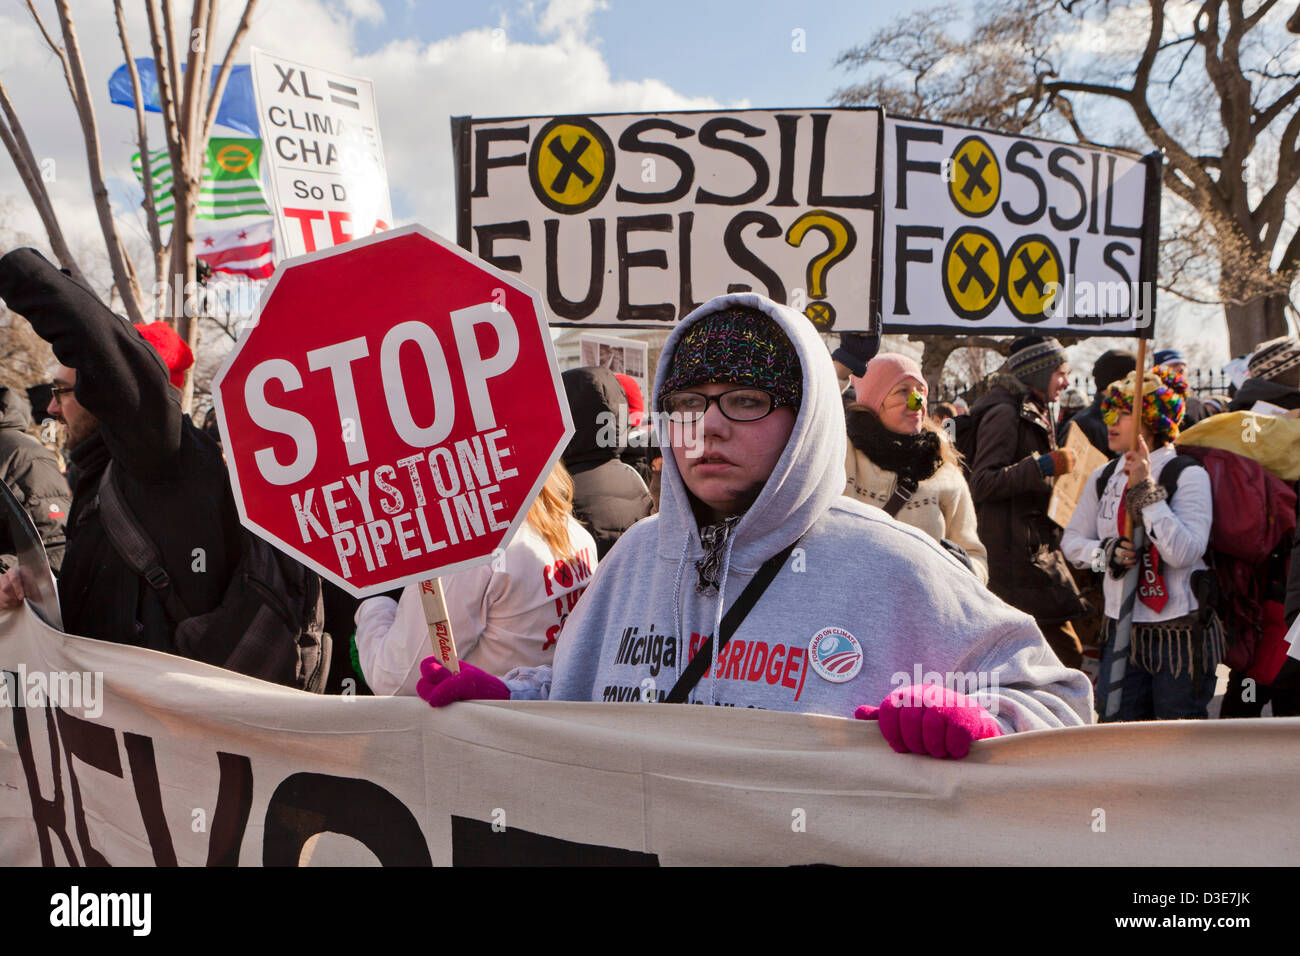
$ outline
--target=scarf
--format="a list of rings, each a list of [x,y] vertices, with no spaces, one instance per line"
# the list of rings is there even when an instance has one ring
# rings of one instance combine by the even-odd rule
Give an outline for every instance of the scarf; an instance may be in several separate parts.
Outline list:
[[[851,407],[845,415],[850,442],[875,465],[917,485],[933,476],[943,464],[941,437],[933,431],[924,430],[918,434],[899,434],[886,429],[875,414],[863,407]]]
[[[700,527],[700,538],[705,551],[704,557],[695,563],[698,579],[696,585],[696,593],[705,593],[710,589],[717,591],[719,587],[719,575],[723,554],[735,527],[740,521],[741,515],[733,515],[718,523]]]

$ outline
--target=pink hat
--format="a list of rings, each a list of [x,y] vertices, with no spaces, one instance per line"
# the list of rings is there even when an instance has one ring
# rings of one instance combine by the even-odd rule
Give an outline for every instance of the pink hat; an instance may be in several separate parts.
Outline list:
[[[914,378],[921,383],[921,391],[928,395],[928,389],[920,366],[912,359],[900,354],[883,352],[870,359],[864,376],[851,378],[857,402],[878,413],[885,399],[894,388],[906,378]]]

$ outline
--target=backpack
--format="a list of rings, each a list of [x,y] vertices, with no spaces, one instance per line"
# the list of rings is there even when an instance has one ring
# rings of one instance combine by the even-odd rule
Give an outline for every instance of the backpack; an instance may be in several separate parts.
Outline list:
[[[1296,491],[1252,459],[1226,450],[1183,445],[1162,470],[1158,481],[1172,502],[1180,472],[1197,463],[1208,472],[1212,492],[1213,520],[1205,559],[1211,573],[1193,577],[1193,589],[1202,608],[1214,608],[1223,623],[1230,643],[1224,662],[1233,670],[1243,671],[1265,684],[1275,676],[1281,660],[1275,652],[1286,626],[1278,628],[1280,604],[1270,590],[1273,581],[1286,579],[1285,563],[1296,527]],[[1099,499],[1120,461],[1116,458],[1103,467],[1095,482]]]
[[[254,677],[309,692],[322,692],[329,669],[332,642],[323,629],[324,616],[319,577],[248,530],[241,528],[242,551],[219,605],[204,614],[192,615],[172,587],[158,550],[128,506],[114,477],[115,469],[111,460],[98,485],[98,508],[107,537],[121,559],[157,593],[174,628],[173,639],[177,654]]]

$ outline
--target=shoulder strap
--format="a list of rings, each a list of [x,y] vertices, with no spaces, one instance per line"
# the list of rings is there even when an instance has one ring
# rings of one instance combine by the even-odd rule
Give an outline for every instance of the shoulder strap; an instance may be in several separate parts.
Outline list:
[[[1178,478],[1183,470],[1190,466],[1200,464],[1193,458],[1186,455],[1176,455],[1166,463],[1159,476],[1158,484],[1166,490],[1166,500],[1171,502],[1176,490]]]
[[[158,594],[173,625],[192,616],[172,587],[169,576],[162,565],[162,558],[153,542],[142,529],[113,478],[114,471],[111,459],[104,471],[98,486],[97,500],[98,510],[108,538],[114,549],[131,570],[146,581]]]
[[[896,517],[898,513],[912,497],[919,485],[912,479],[899,476],[896,482],[894,490],[890,498],[882,509],[892,517]]]
[[[1115,458],[1110,460],[1103,468],[1096,480],[1095,485],[1097,496],[1099,500],[1102,496],[1108,483],[1115,472],[1119,459]]]
[[[728,611],[721,622],[718,647],[719,653],[727,643],[785,563],[796,545],[796,541],[764,563]],[[683,703],[713,661],[713,640],[711,636],[696,653],[665,699],[664,703]]]

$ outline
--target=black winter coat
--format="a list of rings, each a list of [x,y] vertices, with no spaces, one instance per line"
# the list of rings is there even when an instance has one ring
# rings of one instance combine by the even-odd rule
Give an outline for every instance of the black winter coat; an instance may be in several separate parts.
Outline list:
[[[645,483],[635,469],[618,459],[626,438],[627,408],[625,395],[614,373],[606,368],[585,367],[567,370],[562,375],[576,432],[561,457],[574,482],[574,516],[589,530],[597,544],[598,558],[603,558],[625,530],[652,511],[653,501]]]
[[[1098,391],[1091,404],[1058,426],[1056,436],[1058,446],[1064,444],[1070,421],[1077,424],[1092,444],[1108,458],[1115,458],[1116,454],[1109,449],[1108,429],[1103,419],[1100,406],[1105,393]]]
[[[100,423],[100,429],[70,452],[77,473],[60,584],[60,605],[67,632],[175,653],[170,625],[157,594],[120,559],[102,527],[96,504],[96,487],[111,456],[126,502],[161,553],[175,591],[192,615],[205,613],[219,604],[241,552],[241,529],[220,449],[184,416],[162,360],[130,323],[112,313],[95,297],[31,249],[18,249],[0,259],[0,297],[50,343],[59,361],[78,372],[74,396]]]
[[[26,431],[31,422],[27,398],[22,392],[0,387],[0,475],[29,514],[44,544],[51,569],[58,575],[62,563],[65,545],[65,527],[71,499],[71,493],[53,452]],[[13,557],[15,547],[4,524],[0,521],[0,553],[7,559]]]
[[[1031,398],[1024,386],[1010,376],[995,374],[989,391],[974,404],[970,413],[977,431],[969,482],[977,514],[978,536],[988,550],[989,588],[1008,603],[1046,623],[1061,623],[1084,612],[1085,608],[1060,545],[1062,530],[1046,514],[1052,491],[1052,481],[1044,477],[1034,457],[1055,449],[1054,432],[1044,410]]]
[[[1280,384],[1267,379],[1251,378],[1245,381],[1234,397],[1228,408],[1229,412],[1248,411],[1260,400],[1289,410],[1300,408],[1300,389]]]

